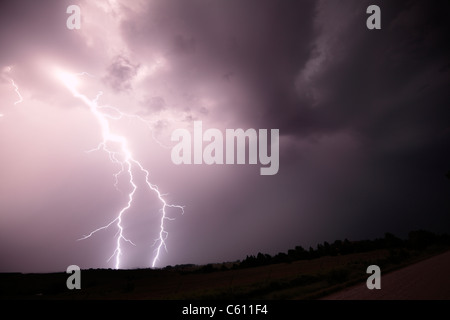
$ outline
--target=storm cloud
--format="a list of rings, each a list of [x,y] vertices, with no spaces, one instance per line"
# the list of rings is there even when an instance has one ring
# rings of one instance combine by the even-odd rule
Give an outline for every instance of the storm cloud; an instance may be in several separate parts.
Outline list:
[[[89,73],[80,79],[79,90],[93,100],[101,90],[98,102],[112,119],[119,119],[116,108],[132,116],[114,123],[113,129],[127,137],[134,156],[140,159],[168,201],[185,206],[185,213],[169,212],[167,247],[157,266],[232,261],[260,252],[272,254],[300,245],[307,247],[327,240],[372,238],[391,232],[403,237],[411,229],[428,229],[435,232],[449,232],[450,184],[445,175],[450,169],[450,106],[449,2],[328,0],[312,1],[239,0],[101,1],[3,1],[0,8],[1,79],[0,84],[0,144],[2,155],[0,173],[0,271],[44,272],[65,270],[72,263],[84,268],[114,266],[108,259],[114,252],[116,230],[112,227],[82,242],[76,240],[112,220],[127,200],[126,176],[120,176],[117,190],[114,175],[119,169],[102,150],[91,152],[101,140],[99,128],[86,106],[51,75],[55,66],[74,73]],[[177,127],[192,130],[195,120],[202,120],[204,128],[280,129],[280,169],[275,176],[259,176],[259,165],[174,165],[170,159],[170,135]],[[125,232],[137,246],[124,245],[124,268],[148,267],[155,249],[154,240],[158,232],[158,200],[140,190],[134,206],[126,215]],[[66,29],[66,7],[74,3],[81,7],[81,30]],[[368,30],[366,8],[373,3],[381,7],[382,30]],[[19,104],[11,79],[17,84],[24,101]]]

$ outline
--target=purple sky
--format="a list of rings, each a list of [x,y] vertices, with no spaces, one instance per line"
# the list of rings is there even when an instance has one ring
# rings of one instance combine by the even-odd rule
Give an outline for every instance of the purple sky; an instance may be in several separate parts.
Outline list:
[[[223,0],[97,1],[1,1],[0,20],[0,272],[42,272],[63,271],[72,263],[84,268],[114,268],[114,259],[106,261],[114,253],[118,230],[115,224],[83,241],[76,240],[113,220],[127,202],[130,189],[126,173],[119,176],[116,190],[114,174],[121,169],[102,151],[87,152],[97,147],[102,138],[100,127],[86,104],[74,96],[55,74],[56,67],[68,73],[89,72],[78,78],[78,91],[93,101],[100,90],[98,105],[117,108],[131,116],[110,122],[113,130],[126,138],[132,154],[150,173],[150,178],[168,202],[185,206],[185,214],[172,208],[165,223],[167,251],[162,251],[156,266],[233,261],[258,252],[273,254],[301,245],[307,248],[320,242],[346,238],[353,240],[379,237],[390,231],[403,238],[410,230],[423,228],[436,232],[450,232],[450,181],[444,176],[450,169],[450,61],[448,1],[314,1]],[[174,165],[171,160],[169,148],[171,132],[178,128],[192,129],[195,120],[201,120],[204,128],[280,129],[280,167],[277,175],[260,176],[260,165]],[[149,268],[155,253],[154,241],[159,235],[160,203],[153,192],[143,187],[144,179],[140,175],[133,205],[123,216],[124,235],[137,246],[122,242],[121,268]],[[366,8],[373,3],[381,6],[383,30],[366,29]],[[73,3],[81,7],[81,30],[68,30],[66,8]],[[119,116],[110,107],[109,116]],[[14,88],[17,84],[22,102]]]

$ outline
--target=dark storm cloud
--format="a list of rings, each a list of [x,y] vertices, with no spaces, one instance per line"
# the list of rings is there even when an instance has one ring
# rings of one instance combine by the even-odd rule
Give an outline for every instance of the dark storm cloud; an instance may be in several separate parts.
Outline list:
[[[187,92],[195,95],[195,86],[210,83],[218,84],[223,92],[233,94],[233,86],[244,87],[249,100],[221,106],[241,116],[254,127],[276,127],[281,129],[282,134],[305,135],[337,132],[341,130],[351,130],[370,139],[386,139],[399,121],[413,130],[423,119],[420,114],[421,104],[411,100],[411,91],[425,100],[440,99],[431,89],[445,82],[448,48],[445,39],[448,29],[445,19],[448,3],[376,1],[382,8],[382,31],[369,31],[365,26],[367,16],[364,9],[371,3],[347,1],[337,4],[328,2],[302,1],[228,1],[205,5],[205,1],[159,1],[146,12],[123,22],[122,29],[131,47],[144,52],[160,50],[170,57],[176,69],[181,75],[179,80]],[[312,74],[309,82],[299,84],[298,78],[309,62],[318,60],[320,70]],[[445,119],[447,112],[437,100],[435,121]],[[303,93],[314,92],[317,99]],[[425,127],[434,128],[434,120]]]
[[[131,88],[131,82],[137,74],[139,68],[139,64],[134,64],[130,62],[128,58],[122,56],[118,56],[113,59],[112,63],[108,66],[107,71],[107,75],[103,79],[107,84],[111,86],[114,90],[119,91],[123,91]]]
[[[449,46],[445,36],[449,33],[446,14],[449,10],[447,2],[431,3],[420,1],[375,1],[382,9],[382,30],[370,31],[365,27],[367,16],[365,11],[370,1],[345,1],[338,3],[327,1],[244,1],[217,2],[212,5],[204,5],[204,1],[161,1],[138,19],[131,19],[123,23],[124,34],[132,47],[138,50],[154,46],[169,54],[178,73],[188,75],[179,83],[189,94],[195,96],[195,86],[215,83],[225,95],[234,96],[233,87],[240,86],[245,92],[246,99],[227,100],[221,108],[235,114],[249,126],[279,128],[282,134],[300,138],[349,131],[372,152],[382,152],[387,149],[425,145],[437,139],[442,139],[449,113],[446,104],[450,98],[442,91],[448,82],[448,66]],[[301,80],[302,73],[307,75],[306,81]]]
[[[449,46],[446,40],[449,30],[445,12],[449,10],[447,2],[430,3],[421,1],[401,2],[381,1],[383,29],[375,33],[364,28],[366,16],[362,10],[356,19],[350,20],[351,24],[335,41],[339,43],[333,47],[337,53],[331,53],[324,69],[309,85],[310,89],[325,97],[311,107],[309,99],[297,102],[292,99],[284,102],[285,112],[273,112],[273,116],[282,118],[282,127],[289,131],[302,133],[306,130],[301,125],[306,119],[317,125],[310,126],[305,133],[332,132],[344,129],[354,130],[366,138],[387,142],[388,136],[396,137],[399,130],[415,132],[421,131],[426,134],[430,128],[433,132],[437,125],[443,129],[443,119],[448,118],[449,113],[443,102],[448,100],[449,96],[441,91],[448,82],[448,74],[442,71],[448,63]],[[338,24],[341,22],[331,19],[324,24]],[[284,94],[287,98],[294,95]],[[339,54],[339,59],[334,57]]]
[[[160,1],[149,7],[148,11],[137,16],[133,16],[123,22],[122,29],[126,40],[134,51],[148,53],[160,51],[169,57],[172,67],[177,73],[177,79],[171,79],[173,85],[175,80],[190,95],[196,95],[198,87],[207,85],[216,87],[222,96],[229,96],[221,108],[228,110],[239,118],[257,127],[272,118],[268,111],[275,110],[284,113],[286,94],[292,95],[295,77],[298,71],[308,58],[312,36],[312,23],[314,16],[315,1],[218,1],[213,3],[205,1]],[[245,90],[245,98],[235,93],[237,89]],[[272,121],[271,125],[279,125]]]
[[[131,47],[141,51],[160,50],[169,56],[177,72],[181,74],[178,80],[188,93],[195,95],[195,86],[210,83],[218,84],[222,92],[233,94],[233,86],[244,87],[249,100],[241,101],[222,106],[242,116],[255,127],[279,127],[283,134],[301,134],[331,133],[344,129],[361,131],[365,134],[392,110],[391,104],[397,105],[394,109],[400,109],[402,104],[409,104],[407,92],[425,88],[430,77],[435,81],[445,81],[444,76],[438,74],[446,64],[444,47],[446,27],[442,25],[447,4],[428,4],[421,1],[396,3],[389,1],[377,1],[383,9],[383,29],[377,33],[367,30],[365,24],[367,17],[365,9],[370,3],[347,1],[339,4],[309,1],[273,1],[217,2],[208,6],[202,1],[159,1],[146,12],[123,22],[123,33]],[[316,59],[320,69],[308,83],[298,83],[299,76],[307,64]],[[326,97],[317,102],[303,92],[315,92],[315,96]],[[419,107],[415,104],[409,107],[414,110]],[[392,118],[394,124],[399,118]],[[376,127],[373,132],[381,132]],[[321,55],[326,55],[321,62]]]
[[[219,2],[209,6],[201,6],[201,1],[160,3],[156,14],[148,20],[127,21],[122,27],[132,47],[141,48],[146,41],[159,43],[169,54],[176,69],[190,77],[178,83],[186,90],[195,91],[195,85],[216,83],[221,93],[238,98],[226,101],[221,107],[249,126],[264,128],[279,128],[282,135],[312,145],[311,149],[296,151],[296,143],[282,150],[281,168],[302,179],[291,187],[310,195],[308,210],[304,210],[308,205],[296,203],[291,225],[302,225],[306,219],[299,212],[307,212],[308,220],[334,221],[340,231],[362,236],[370,229],[380,232],[385,228],[402,232],[418,226],[435,224],[424,222],[424,211],[436,211],[436,221],[443,221],[443,212],[448,209],[446,181],[440,181],[448,166],[450,156],[444,144],[448,139],[449,97],[447,87],[449,82],[448,65],[449,48],[446,38],[449,33],[447,20],[448,4],[417,1],[359,1],[271,2],[267,1]],[[366,27],[366,8],[371,4],[378,4],[382,9],[382,31],[369,31]],[[279,199],[279,192],[291,193],[284,188],[272,192],[259,190],[254,192]],[[234,96],[234,86],[239,86],[246,93]],[[321,163],[322,158],[335,159],[335,163]],[[333,230],[324,224],[322,228],[331,234]],[[317,159],[313,155],[316,149],[321,150]],[[291,179],[285,176],[282,185]],[[339,153],[348,154],[340,158]]]
[[[141,103],[145,110],[144,115],[146,114],[150,114],[154,112],[160,111],[166,108],[166,104],[165,99],[159,96],[149,96],[144,99]]]

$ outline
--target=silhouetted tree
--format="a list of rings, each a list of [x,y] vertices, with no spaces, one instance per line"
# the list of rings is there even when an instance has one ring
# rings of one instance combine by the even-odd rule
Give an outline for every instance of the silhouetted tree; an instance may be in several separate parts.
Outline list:
[[[317,251],[316,253],[312,247],[310,247],[309,250],[309,259],[313,259],[317,257]]]
[[[271,256],[267,254],[263,254],[260,252],[259,252],[256,258],[256,264],[259,265],[265,265],[271,263],[272,258]]]
[[[417,249],[423,249],[437,241],[436,240],[437,236],[433,233],[428,231],[422,230],[415,230],[417,231],[413,231],[409,232],[408,237],[409,244],[410,244],[412,248]]]
[[[281,263],[288,262],[288,257],[286,253],[281,252],[277,254],[273,257],[273,261],[276,263]]]
[[[388,232],[389,233],[385,233],[384,241],[387,248],[390,248],[399,247],[403,245],[403,241],[399,238],[397,237],[393,234]]]
[[[295,249],[295,256],[297,257],[297,261],[298,260],[308,259],[309,256],[307,251],[301,246],[296,246]]]
[[[205,265],[201,268],[199,270],[200,273],[209,273],[215,271],[215,269],[213,265],[212,264],[209,264]]]
[[[422,249],[432,244],[450,245],[450,235],[446,234],[439,236],[431,232],[422,230],[410,231],[408,240],[403,240],[388,232],[382,238],[378,238],[371,240],[349,241],[348,239],[335,241],[331,244],[327,242],[319,243],[315,251],[310,245],[309,250],[305,250],[302,246],[296,246],[295,249],[289,249],[287,253],[281,252],[273,256],[259,252],[256,256],[251,255],[238,264],[233,265],[233,268],[242,268],[259,266],[278,263],[287,263],[299,260],[320,258],[318,257],[333,255],[342,255],[354,253],[367,252],[379,249],[390,249],[392,259],[402,259],[406,256],[404,250],[408,247],[412,249]],[[209,272],[209,267],[202,271]]]

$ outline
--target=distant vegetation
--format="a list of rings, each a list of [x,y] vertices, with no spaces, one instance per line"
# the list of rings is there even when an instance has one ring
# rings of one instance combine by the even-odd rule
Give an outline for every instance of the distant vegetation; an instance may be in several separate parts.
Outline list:
[[[199,272],[207,273],[220,270],[250,268],[255,267],[281,263],[291,263],[295,261],[316,259],[321,257],[330,256],[334,256],[368,252],[383,249],[387,249],[391,251],[391,255],[397,255],[398,260],[402,259],[401,255],[408,255],[407,250],[419,251],[433,245],[440,246],[450,246],[450,234],[445,234],[439,235],[429,231],[423,230],[410,231],[407,239],[401,239],[391,233],[385,233],[384,237],[371,240],[350,241],[347,239],[341,240],[337,240],[332,243],[324,242],[317,245],[316,249],[311,247],[307,250],[301,246],[297,246],[293,249],[288,250],[287,253],[281,252],[273,256],[259,252],[257,255],[247,255],[245,259],[234,263],[210,264],[195,268],[195,265],[178,265],[174,267],[170,266],[165,269],[186,270],[190,270],[195,269]]]
[[[383,238],[371,240],[351,241],[347,239],[320,243],[314,250],[312,247],[307,250],[299,246],[285,252],[281,252],[273,256],[261,253],[248,256],[242,261],[202,265],[186,264],[166,267],[162,269],[144,269],[124,270],[96,269],[82,270],[81,290],[68,290],[66,286],[67,273],[32,274],[10,273],[0,273],[0,299],[162,299],[315,299],[354,284],[364,282],[367,278],[366,268],[370,265],[378,265],[384,274],[448,250],[450,246],[450,238],[449,234],[439,235],[425,230],[411,231],[406,239],[401,239],[390,233],[386,233]]]

